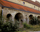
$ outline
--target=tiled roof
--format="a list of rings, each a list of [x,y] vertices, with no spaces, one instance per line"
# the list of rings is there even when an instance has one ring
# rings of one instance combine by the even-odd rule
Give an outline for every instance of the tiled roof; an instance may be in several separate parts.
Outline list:
[[[32,0],[23,0],[21,1],[25,1],[33,4],[40,7],[40,3],[37,1],[33,2]]]
[[[3,6],[14,8],[21,10],[28,11],[33,13],[37,13],[40,14],[40,11],[32,9],[32,8],[27,7],[17,4],[6,1],[2,0],[0,0],[0,4]]]

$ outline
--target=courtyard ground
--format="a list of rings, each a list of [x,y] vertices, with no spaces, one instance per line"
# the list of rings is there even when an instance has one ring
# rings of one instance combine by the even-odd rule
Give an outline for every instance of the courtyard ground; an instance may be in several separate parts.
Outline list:
[[[29,29],[24,30],[21,32],[40,32],[40,25],[29,25],[32,27]],[[22,31],[17,31],[20,32]]]

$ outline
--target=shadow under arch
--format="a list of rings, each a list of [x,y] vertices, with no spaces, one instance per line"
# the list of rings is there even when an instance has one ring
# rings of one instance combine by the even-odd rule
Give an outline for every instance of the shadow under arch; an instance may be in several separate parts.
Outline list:
[[[33,17],[33,15],[29,15],[29,18],[32,19]]]
[[[15,20],[16,26],[17,24],[19,28],[22,28],[23,26],[23,14],[19,13],[18,12],[15,16]]]
[[[38,21],[40,21],[40,16],[37,17]]]
[[[7,14],[6,18],[7,16],[7,19],[9,19],[13,16],[11,14]]]
[[[23,19],[23,15],[21,13],[17,13],[15,16],[15,19],[19,21],[19,19]]]
[[[34,19],[32,14],[30,15],[29,16],[29,24],[31,24],[31,26],[34,22]]]
[[[39,20],[40,16],[37,17]]]

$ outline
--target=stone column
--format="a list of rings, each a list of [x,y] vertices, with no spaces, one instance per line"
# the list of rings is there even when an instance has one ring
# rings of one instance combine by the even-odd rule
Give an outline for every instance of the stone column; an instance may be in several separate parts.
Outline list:
[[[27,16],[27,24],[29,24],[29,16]]]

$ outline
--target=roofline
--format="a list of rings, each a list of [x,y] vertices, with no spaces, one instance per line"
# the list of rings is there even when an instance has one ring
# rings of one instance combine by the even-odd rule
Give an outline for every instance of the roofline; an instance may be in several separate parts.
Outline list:
[[[29,3],[31,2],[25,1]],[[30,3],[34,5],[36,4]],[[36,6],[40,7],[40,6],[36,5]]]
[[[10,8],[13,9],[22,11],[26,12],[35,14],[39,14],[40,15],[39,13],[36,13],[28,11],[18,9],[9,7],[3,6],[0,7]]]
[[[32,4],[34,5],[36,4],[31,3],[32,2],[24,1]],[[40,7],[40,6],[36,5],[36,6]]]
[[[34,5],[36,4],[31,3],[27,1],[24,1],[29,3]],[[7,1],[13,3],[15,2]],[[40,6],[36,5],[37,6],[40,7]],[[5,1],[7,0],[3,0]],[[16,2],[16,4],[17,4],[17,3]]]

